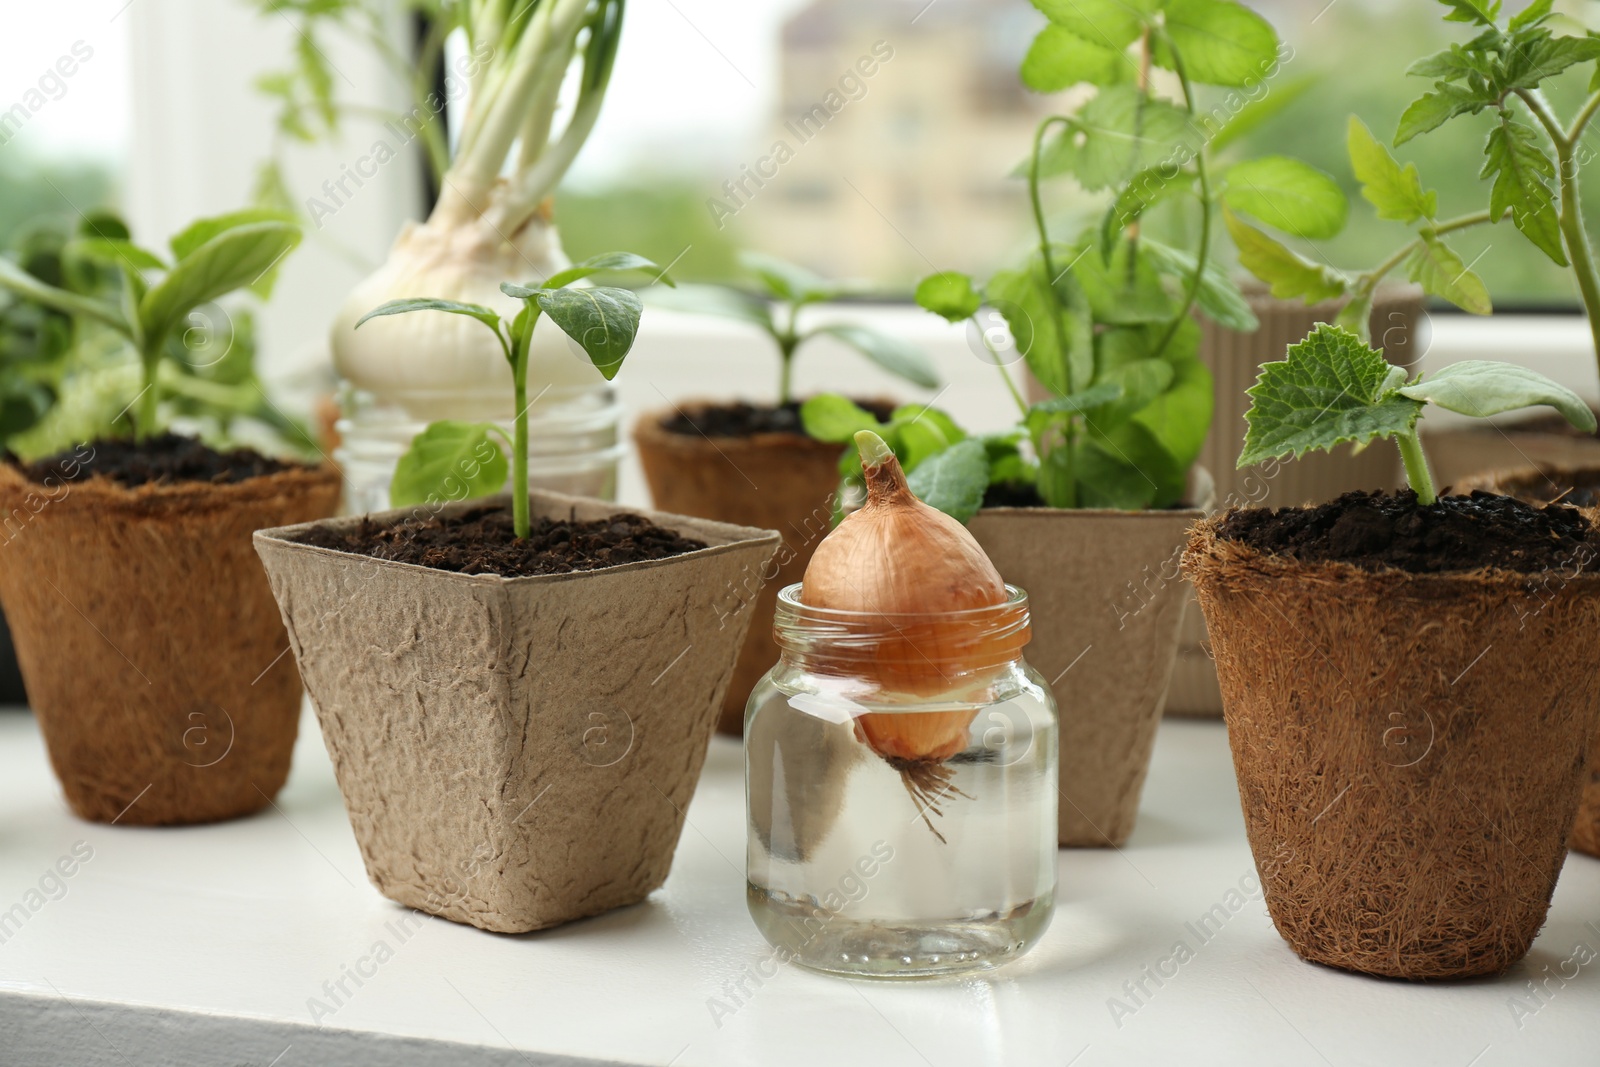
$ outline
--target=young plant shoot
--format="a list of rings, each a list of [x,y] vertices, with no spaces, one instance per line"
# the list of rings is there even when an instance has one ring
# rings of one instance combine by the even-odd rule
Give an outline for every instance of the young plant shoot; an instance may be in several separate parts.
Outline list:
[[[391,504],[401,507],[488,495],[505,488],[508,464],[496,440],[510,448],[514,529],[519,539],[528,537],[531,529],[529,490],[528,410],[534,400],[528,397],[529,354],[535,328],[541,316],[547,316],[580,347],[607,381],[614,379],[634,343],[643,307],[637,295],[628,289],[574,285],[598,273],[641,272],[672,287],[673,281],[661,267],[633,253],[614,252],[598,256],[553,275],[537,286],[500,285],[503,293],[522,302],[522,309],[509,324],[493,309],[477,304],[427,298],[391,301],[365,314],[355,326],[376,318],[419,311],[443,312],[476,320],[493,333],[512,372],[514,396],[514,436],[509,440],[495,423],[446,420],[432,422],[415,440],[399,462],[391,483]]]
[[[301,228],[279,212],[248,210],[197,221],[170,239],[171,261],[132,242],[124,226],[109,220],[66,245],[63,256],[117,271],[121,277],[120,289],[82,292],[49,284],[5,257],[0,257],[0,285],[22,299],[82,321],[96,323],[120,336],[138,353],[142,387],[133,399],[136,440],[144,441],[159,428],[159,406],[164,386],[176,380],[160,378],[163,356],[172,355],[170,342],[198,308],[244,287],[263,297],[269,294],[280,263],[301,242]]]
[[[1543,88],[1570,68],[1600,59],[1600,37],[1556,35],[1551,0],[1536,0],[1510,19],[1501,21],[1501,0],[1440,0],[1446,21],[1470,24],[1475,37],[1415,62],[1407,72],[1434,85],[1404,111],[1393,139],[1396,147],[1450,123],[1488,113],[1490,119],[1480,179],[1490,180],[1487,209],[1440,220],[1438,193],[1426,188],[1414,164],[1402,165],[1358,118],[1350,118],[1347,144],[1352,170],[1380,218],[1407,224],[1416,236],[1369,271],[1347,274],[1300,255],[1274,237],[1230,214],[1225,219],[1240,253],[1240,263],[1284,299],[1300,297],[1307,303],[1349,298],[1335,322],[1367,339],[1375,288],[1400,267],[1428,293],[1473,314],[1488,315],[1493,310],[1485,283],[1444,239],[1451,233],[1507,220],[1558,266],[1570,268],[1580,292],[1600,361],[1600,276],[1581,212],[1582,139],[1600,105],[1600,75],[1590,81],[1588,97],[1567,123],[1556,118]],[[1291,236],[1319,238],[1335,234],[1312,234],[1264,215],[1259,219]]]
[[[861,287],[853,283],[829,281],[804,268],[767,255],[746,252],[739,257],[742,265],[762,287],[763,296],[756,296],[737,288],[707,285],[686,285],[673,292],[657,293],[652,302],[662,307],[735,319],[757,327],[771,337],[780,357],[777,403],[780,408],[793,403],[793,368],[799,349],[817,337],[831,337],[853,349],[886,372],[923,388],[938,388],[941,383],[929,359],[921,350],[898,338],[856,324],[838,323],[801,330],[797,321],[805,308],[860,293]]]
[[[1465,361],[1448,366],[1430,376],[1409,380],[1406,371],[1387,362],[1382,354],[1343,327],[1321,324],[1302,342],[1289,348],[1284,361],[1265,364],[1256,384],[1248,392],[1254,403],[1246,416],[1248,427],[1240,469],[1275,458],[1298,457],[1312,451],[1329,451],[1346,441],[1360,446],[1380,438],[1393,439],[1400,451],[1408,482],[1421,506],[1435,504],[1438,495],[1418,436],[1418,423],[1429,403],[1469,416],[1484,417],[1538,405],[1552,406],[1576,428],[1591,433],[1597,428],[1594,414],[1576,394],[1539,374],[1515,365],[1486,361]]]

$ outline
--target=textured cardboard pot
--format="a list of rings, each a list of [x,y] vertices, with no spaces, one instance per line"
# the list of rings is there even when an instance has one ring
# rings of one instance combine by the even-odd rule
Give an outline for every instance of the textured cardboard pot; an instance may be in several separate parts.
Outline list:
[[[251,546],[255,528],[330,516],[338,505],[339,477],[333,469],[298,469],[233,484],[187,483],[124,488],[102,477],[86,477],[50,486],[33,483],[11,464],[0,464],[0,513],[6,517],[0,592],[34,711],[68,804],[83,819],[150,825],[208,822],[244,815],[266,806],[286,780],[300,712],[301,690],[278,614]]]
[[[772,631],[778,591],[801,580],[815,547],[831,528],[832,500],[839,481],[838,462],[842,449],[798,434],[769,434],[740,438],[712,438],[668,432],[662,424],[682,411],[693,412],[711,405],[704,400],[644,414],[635,425],[634,436],[654,505],[667,512],[780,531],[784,540],[771,565],[747,591],[756,600],[752,623],[723,702],[718,730],[736,737],[742,733],[746,703],[757,682],[778,661],[779,653]]]
[[[1305,959],[1365,973],[1418,980],[1500,973],[1523,956],[1544,921],[1572,827],[1588,750],[1600,710],[1600,577],[1592,573],[1413,575],[1393,570],[1373,574],[1342,563],[1303,564],[1214,538],[1214,521],[1196,527],[1183,560],[1209,623],[1247,831],[1271,916],[1282,937]]]
[[[1529,468],[1484,473],[1465,479],[1460,488],[1463,493],[1478,489],[1510,495],[1535,503],[1545,503],[1562,494],[1565,488],[1573,485],[1600,486],[1600,467],[1555,467]],[[1598,732],[1590,754],[1570,845],[1578,851],[1600,858],[1600,732]],[[1587,509],[1593,521],[1600,521],[1600,509]]]
[[[257,532],[256,540],[326,742],[369,877],[381,892],[402,904],[489,930],[524,933],[640,901],[665,880],[751,610],[742,582],[763,568],[780,542],[775,533],[643,511],[651,520],[711,546],[679,557],[583,573],[517,578],[452,573],[301,545],[292,540],[303,527]],[[535,491],[533,514],[603,518],[620,510],[613,504]],[[374,517],[380,522],[408,514],[393,510]]]
[[[1154,512],[1001,508],[980,510],[968,526],[1006,581],[1028,591],[1034,636],[1026,651],[1026,660],[1052,684],[1060,719],[1060,793],[1058,842],[1070,846],[1121,846],[1132,832],[1175,657],[1188,590],[1176,568],[1188,528],[1205,514],[1200,508]]]
[[[1261,364],[1283,359],[1286,348],[1304,339],[1318,322],[1333,322],[1341,304],[1334,302],[1306,306],[1302,302],[1277,300],[1258,284],[1246,287],[1246,298],[1261,324],[1257,331],[1245,334],[1203,320],[1200,357],[1214,374],[1216,403],[1213,422],[1199,461],[1215,475],[1218,501],[1224,506],[1287,506],[1331,500],[1350,490],[1392,488],[1401,483],[1401,466],[1394,448],[1356,451],[1344,446],[1334,454],[1313,453],[1292,462],[1266,464],[1240,470],[1235,467],[1247,427],[1245,416],[1251,402],[1245,391],[1255,383]],[[1166,707],[1168,715],[1221,717],[1222,707],[1215,667],[1207,650],[1204,615],[1193,605],[1187,613]],[[1421,356],[1416,330],[1423,313],[1423,293],[1418,286],[1391,286],[1377,292],[1370,322],[1371,336],[1392,364],[1411,365]]]

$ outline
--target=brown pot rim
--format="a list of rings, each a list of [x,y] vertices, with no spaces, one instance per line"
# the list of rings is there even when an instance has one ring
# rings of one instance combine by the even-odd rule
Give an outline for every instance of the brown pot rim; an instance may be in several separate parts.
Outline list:
[[[801,433],[780,432],[738,436],[717,436],[681,434],[664,429],[665,420],[682,413],[697,411],[737,401],[721,401],[702,398],[692,398],[668,407],[647,410],[636,419],[633,426],[633,437],[638,446],[686,453],[711,455],[733,449],[748,451],[766,449],[838,454],[845,446],[838,443],[822,442]]]
[[[755,543],[768,543],[776,547],[782,540],[778,532],[627,506],[596,499],[535,490],[530,493],[531,504],[545,503],[560,508],[575,505],[595,506],[616,513],[636,514],[683,535],[720,540],[701,549],[658,560],[646,560],[592,570],[553,574],[508,577],[494,574],[467,574],[306,544],[294,538],[313,529],[348,528],[370,520],[379,524],[416,513],[418,507],[400,508],[374,513],[339,517],[254,531],[253,539],[258,551],[267,545],[399,571],[444,580],[498,587],[560,583],[605,575],[645,572],[688,560],[732,553]],[[509,493],[455,502],[439,507],[437,514],[446,516],[488,505],[511,506]]]
[[[337,467],[327,463],[314,466],[297,465],[286,470],[233,482],[210,482],[196,481],[149,483],[130,488],[100,473],[61,482],[55,489],[31,479],[12,463],[0,463],[0,501],[34,494],[50,501],[50,506],[99,511],[110,509],[133,515],[154,516],[201,510],[220,510],[338,485],[343,477]]]
[[[1183,573],[1193,581],[1203,577],[1228,582],[1238,579],[1295,581],[1326,586],[1330,592],[1343,592],[1362,585],[1369,591],[1376,587],[1389,596],[1408,596],[1431,600],[1487,589],[1499,589],[1510,593],[1522,589],[1539,574],[1492,568],[1436,573],[1417,573],[1391,567],[1375,571],[1341,561],[1307,561],[1263,552],[1243,543],[1217,537],[1217,527],[1229,515],[1229,511],[1197,523],[1192,529],[1182,559]],[[1562,574],[1562,581],[1591,586],[1600,593],[1600,570],[1581,570],[1575,575]]]
[[[1185,501],[1176,506],[1163,509],[1145,509],[1133,511],[1107,508],[1053,508],[1046,505],[1029,507],[1007,506],[980,509],[977,516],[1003,517],[1049,513],[1077,516],[1088,519],[1116,519],[1139,518],[1143,520],[1168,519],[1183,519],[1192,522],[1202,519],[1211,511],[1215,501],[1215,483],[1209,469],[1197,463],[1191,468]]]

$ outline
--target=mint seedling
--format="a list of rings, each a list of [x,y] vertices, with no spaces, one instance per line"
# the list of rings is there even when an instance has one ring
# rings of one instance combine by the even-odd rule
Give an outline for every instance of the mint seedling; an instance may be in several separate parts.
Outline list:
[[[1256,384],[1247,392],[1252,400],[1244,449],[1237,464],[1242,468],[1271,459],[1329,450],[1342,443],[1365,444],[1380,438],[1393,439],[1400,450],[1409,484],[1422,505],[1434,504],[1438,498],[1418,434],[1418,423],[1429,402],[1468,416],[1484,417],[1543,404],[1554,408],[1576,428],[1591,433],[1597,428],[1594,414],[1575,393],[1535,372],[1507,363],[1468,360],[1448,366],[1429,377],[1408,381],[1405,369],[1389,364],[1379,352],[1342,327],[1321,324],[1302,342],[1289,348],[1284,361],[1265,364]]]

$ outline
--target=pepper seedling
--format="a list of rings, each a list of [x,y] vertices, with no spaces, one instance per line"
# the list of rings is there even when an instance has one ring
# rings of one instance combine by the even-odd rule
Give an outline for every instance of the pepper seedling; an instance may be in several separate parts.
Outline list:
[[[243,287],[267,297],[281,261],[300,243],[302,231],[289,217],[275,211],[252,209],[196,221],[169,240],[173,262],[132,242],[121,224],[99,226],[94,235],[81,237],[67,245],[66,255],[120,271],[123,281],[118,302],[48,284],[5,257],[0,257],[0,286],[27,300],[78,319],[94,321],[121,335],[137,350],[142,370],[142,387],[136,398],[135,437],[142,442],[157,429],[160,393],[158,375],[163,355],[170,354],[168,341],[195,310]],[[151,272],[163,272],[159,280],[152,280]]]
[[[854,323],[833,323],[801,331],[797,322],[804,308],[862,293],[857,284],[827,280],[805,268],[761,253],[746,252],[740,255],[741,266],[761,285],[762,295],[753,295],[736,288],[713,285],[686,285],[673,293],[662,293],[653,303],[670,309],[734,319],[757,327],[771,338],[781,357],[777,403],[781,408],[793,402],[793,366],[799,349],[818,336],[829,336],[851,348],[888,373],[924,388],[935,389],[942,384],[927,356],[920,349],[900,339]]]
[[[532,286],[501,284],[502,293],[523,302],[523,309],[508,323],[494,310],[484,305],[428,298],[389,301],[363,316],[355,328],[374,318],[420,311],[433,311],[472,317],[494,333],[512,370],[515,415],[511,440],[494,422],[433,421],[415,440],[397,465],[390,487],[391,503],[399,507],[493,494],[505,486],[509,467],[497,440],[510,448],[514,528],[517,538],[527,538],[531,531],[528,468],[528,379],[530,346],[537,321],[546,315],[579,345],[607,381],[614,380],[633,345],[642,313],[642,302],[632,290],[609,287],[572,287],[578,282],[600,273],[640,272],[671,287],[675,284],[663,268],[634,253],[614,252],[593,257]]]
[[[1537,373],[1515,365],[1489,361],[1463,361],[1414,380],[1354,334],[1341,327],[1321,323],[1303,342],[1289,347],[1286,360],[1264,364],[1256,384],[1247,391],[1253,402],[1246,416],[1248,428],[1239,468],[1282,457],[1329,450],[1348,441],[1360,446],[1380,438],[1393,439],[1400,451],[1408,482],[1421,506],[1436,503],[1437,494],[1418,433],[1418,424],[1428,403],[1475,418],[1541,405],[1553,407],[1575,427],[1589,434],[1596,430],[1596,416],[1575,393]]]

